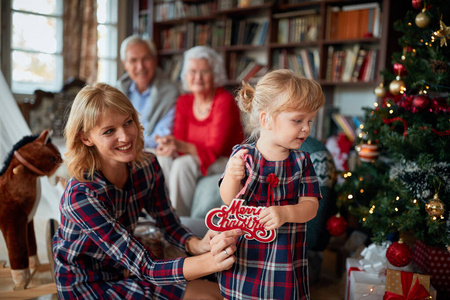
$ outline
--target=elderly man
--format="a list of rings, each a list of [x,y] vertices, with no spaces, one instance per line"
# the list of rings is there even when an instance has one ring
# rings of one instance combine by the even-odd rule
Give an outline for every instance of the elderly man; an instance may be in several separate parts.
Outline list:
[[[139,37],[141,36],[133,35],[124,40],[121,45],[120,53],[123,66],[126,72],[117,82],[117,88],[125,94],[131,101],[133,105],[139,113],[140,121],[144,127],[145,148],[155,149],[157,145],[155,141],[155,136],[164,136],[172,133],[175,107],[176,100],[179,94],[177,86],[163,76],[162,70],[157,67],[157,59],[156,48],[152,41]]]

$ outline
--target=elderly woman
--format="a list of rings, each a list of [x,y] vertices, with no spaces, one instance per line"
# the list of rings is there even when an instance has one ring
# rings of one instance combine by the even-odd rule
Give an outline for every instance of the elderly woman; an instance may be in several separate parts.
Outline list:
[[[232,149],[235,144],[241,143],[244,139],[243,129],[241,123],[240,112],[233,95],[223,88],[226,81],[226,73],[223,60],[213,49],[205,46],[196,46],[185,52],[181,76],[183,89],[190,92],[180,96],[177,101],[175,112],[174,130],[172,135],[157,138],[156,140],[159,144],[156,150],[159,159],[167,162],[162,162],[163,171],[166,178],[172,203],[176,210],[178,215],[184,216],[189,215],[193,196],[196,185],[200,177],[223,172]]]

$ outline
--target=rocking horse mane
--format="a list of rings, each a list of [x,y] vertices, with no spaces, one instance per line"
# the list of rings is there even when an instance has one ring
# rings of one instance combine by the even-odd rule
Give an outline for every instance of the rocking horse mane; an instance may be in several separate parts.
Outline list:
[[[8,168],[11,161],[14,155],[14,151],[16,151],[22,147],[36,140],[39,136],[39,134],[35,134],[37,135],[31,135],[25,136],[13,146],[12,150],[8,153],[7,157],[4,162],[4,164],[0,172],[0,176],[1,176],[5,173]],[[49,138],[47,143],[51,143],[51,138]]]

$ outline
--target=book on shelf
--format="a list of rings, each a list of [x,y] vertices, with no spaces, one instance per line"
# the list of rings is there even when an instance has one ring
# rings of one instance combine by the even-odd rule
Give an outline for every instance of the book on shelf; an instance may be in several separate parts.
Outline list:
[[[269,22],[268,20],[265,20],[260,23],[259,23],[254,37],[251,43],[252,45],[257,46],[261,46],[265,44],[266,40],[267,33]]]
[[[175,57],[162,59],[162,69],[165,77],[170,79],[173,82],[177,82],[180,77],[181,68],[183,63],[183,57],[181,56],[173,56]]]
[[[352,78],[354,68],[355,68],[357,58],[360,47],[360,45],[358,44],[354,44],[351,48],[347,47],[345,50],[345,58],[344,67],[341,80],[343,82],[350,82]]]
[[[336,39],[336,40],[357,39],[368,37],[380,37],[381,10],[378,2],[370,2],[370,3],[366,3],[351,5],[347,5],[340,7],[334,6],[328,8],[326,15],[327,22],[326,31],[326,37],[331,40]]]
[[[248,64],[243,70],[236,78],[236,80],[240,82],[243,81],[248,82],[265,66],[254,61],[252,61],[248,63]]]
[[[332,68],[333,60],[334,46],[330,45],[327,50],[327,63],[326,70],[325,79],[331,81],[332,79]]]
[[[356,43],[353,47],[336,48],[335,46],[329,46],[327,54],[328,56],[327,61],[328,63],[326,72],[326,80],[337,82],[367,82],[374,81],[376,76],[376,58],[378,49],[367,49]]]
[[[303,67],[301,59],[298,58],[298,55],[294,54],[288,54],[287,57],[287,61],[289,69],[291,69],[295,73],[301,76],[306,77]]]
[[[213,25],[212,31],[211,46],[214,48],[216,48],[224,46],[225,38],[225,23],[226,22],[218,20],[220,21],[216,21]]]
[[[187,47],[187,26],[183,25],[173,27],[169,29],[165,29],[161,31],[161,42],[162,48],[163,50],[178,49],[183,49]]]
[[[291,12],[275,14],[273,18],[278,19],[278,43],[298,43],[306,41],[316,41],[318,37],[318,30],[320,23],[320,17],[315,9],[306,10]]]
[[[185,12],[185,7],[182,1],[180,0],[176,0],[172,2],[168,2],[156,3],[155,6],[155,21],[158,22],[170,20],[181,19],[186,17]]]
[[[367,55],[368,51],[366,49],[360,48],[357,55],[354,68],[353,67],[353,72],[351,77],[351,81],[356,82],[360,80],[361,69],[365,60],[366,60]]]
[[[247,45],[249,45],[253,43],[253,40],[255,36],[259,26],[259,23],[253,21],[249,21],[245,23],[244,30],[244,35],[242,44]]]
[[[357,128],[353,118],[353,116],[345,116],[341,114],[337,113],[332,113],[331,117],[337,126],[340,131],[344,132],[347,137],[351,142],[355,141],[355,140],[357,136]]]
[[[224,44],[225,46],[229,46],[231,45],[231,41],[233,20],[228,18],[227,18],[225,22],[225,37]]]
[[[220,10],[226,10],[234,8],[237,5],[236,0],[218,0],[217,5],[217,9]]]

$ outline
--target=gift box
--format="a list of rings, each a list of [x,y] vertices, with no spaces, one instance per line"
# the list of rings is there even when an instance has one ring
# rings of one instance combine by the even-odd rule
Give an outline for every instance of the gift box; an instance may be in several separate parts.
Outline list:
[[[430,276],[416,273],[388,269],[386,275],[386,290],[385,299],[436,299],[436,291],[431,287],[430,282]]]
[[[346,289],[346,293],[345,300],[357,300],[361,299],[368,300],[381,300],[385,292],[385,276],[379,276],[378,274],[370,273],[362,270],[362,266],[359,259],[347,258],[346,263],[347,274]]]
[[[431,284],[435,287],[439,294],[450,294],[450,253],[444,248],[435,247],[427,245],[422,241],[417,240],[414,245],[414,256],[413,261],[419,268],[421,272],[425,274],[430,275],[430,280]]]
[[[364,260],[362,259],[347,258],[346,262],[347,276],[345,294],[345,300],[382,300],[386,290],[387,278],[383,273],[371,273],[364,270]],[[430,283],[429,286],[429,293],[431,297],[430,300],[436,300],[437,292]],[[401,273],[405,271],[397,271]]]

